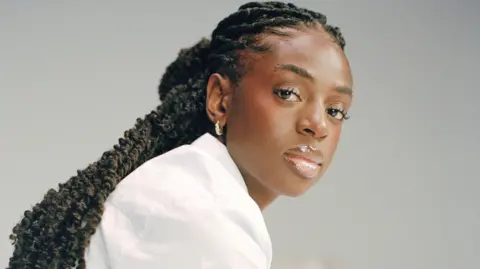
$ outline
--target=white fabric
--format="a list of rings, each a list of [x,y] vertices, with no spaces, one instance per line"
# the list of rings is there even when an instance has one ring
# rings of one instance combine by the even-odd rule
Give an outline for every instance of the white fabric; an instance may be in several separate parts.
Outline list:
[[[86,253],[87,269],[215,269],[269,269],[272,257],[271,241],[260,209],[249,195],[242,177],[224,145],[209,134],[205,134],[190,145],[180,147],[155,158],[142,165],[124,179],[106,201],[103,216]]]

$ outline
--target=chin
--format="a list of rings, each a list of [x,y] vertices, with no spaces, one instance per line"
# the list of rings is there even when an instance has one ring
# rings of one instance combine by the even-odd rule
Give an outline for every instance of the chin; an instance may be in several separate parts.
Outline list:
[[[292,184],[288,184],[282,188],[279,192],[281,195],[294,198],[298,197],[304,194],[313,187],[314,183],[315,182],[304,182],[300,183],[297,181],[296,183]],[[289,182],[295,182],[295,180],[293,180]]]
[[[284,196],[294,198],[299,197],[306,193],[308,190],[308,189],[306,190],[290,190],[283,193],[281,194]]]

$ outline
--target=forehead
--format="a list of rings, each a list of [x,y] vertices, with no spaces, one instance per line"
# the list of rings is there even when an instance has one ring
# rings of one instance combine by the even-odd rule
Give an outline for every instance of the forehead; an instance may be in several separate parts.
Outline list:
[[[281,65],[290,64],[298,66],[308,71],[316,81],[321,81],[336,84],[335,86],[343,86],[352,87],[353,81],[348,60],[339,45],[335,43],[332,37],[321,26],[298,29],[280,29],[288,34],[288,36],[269,35],[264,37],[261,42],[270,47],[270,52],[265,54],[253,61],[252,71],[258,74],[267,71],[274,70],[276,66]]]

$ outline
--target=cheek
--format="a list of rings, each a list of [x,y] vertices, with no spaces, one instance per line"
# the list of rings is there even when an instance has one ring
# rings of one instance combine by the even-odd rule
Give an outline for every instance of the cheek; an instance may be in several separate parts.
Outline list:
[[[330,162],[334,155],[338,146],[339,140],[340,142],[341,130],[341,125],[333,125],[330,130],[328,138],[328,143],[325,143],[325,147],[324,149],[325,153],[329,156],[329,162]]]
[[[238,138],[243,139],[250,137],[257,143],[263,138],[275,138],[275,133],[276,125],[278,124],[279,116],[276,112],[274,101],[272,102],[273,98],[266,93],[265,90],[258,90],[257,92],[253,91],[252,92],[243,94],[234,100],[234,105],[228,119],[228,124],[232,126],[233,135],[241,134],[243,136]]]
[[[233,104],[227,120],[227,145],[232,156],[243,171],[255,177],[263,177],[265,168],[271,173],[270,163],[276,163],[275,159],[280,158],[286,144],[285,142],[289,129],[291,133],[292,128],[288,118],[281,114],[275,99],[266,93],[257,92],[250,95],[246,95],[238,98]]]

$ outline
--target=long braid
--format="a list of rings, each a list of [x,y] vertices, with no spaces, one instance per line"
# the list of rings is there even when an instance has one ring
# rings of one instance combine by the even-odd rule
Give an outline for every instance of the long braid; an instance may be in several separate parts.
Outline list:
[[[279,28],[283,27],[292,28],[309,27],[318,24],[322,25],[343,50],[345,42],[338,28],[328,25],[324,15],[281,2],[252,2],[241,6],[237,11],[220,22],[212,33],[211,40],[203,39],[191,48],[181,50],[176,60],[167,67],[158,88],[161,104],[157,108],[142,119],[138,119],[134,127],[126,132],[113,149],[104,153],[98,161],[79,171],[65,183],[59,185],[58,190],[49,190],[42,201],[24,213],[24,217],[13,229],[11,237],[15,246],[13,255],[10,259],[8,268],[85,268],[84,254],[92,236],[101,220],[105,201],[121,180],[148,160],[181,145],[190,143],[206,132],[213,133],[213,128],[205,112],[206,90],[207,81],[210,74],[217,72],[227,76],[234,82],[238,81],[246,71],[246,67],[241,60],[238,51],[245,50],[255,53],[263,53],[269,50],[268,45],[260,43],[262,34],[286,35]]]

